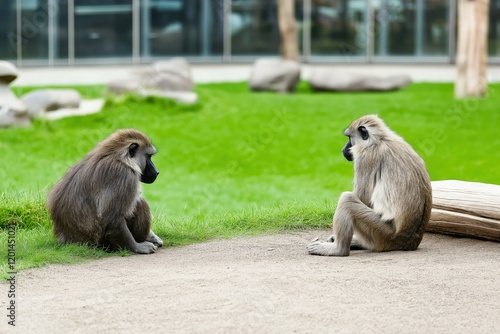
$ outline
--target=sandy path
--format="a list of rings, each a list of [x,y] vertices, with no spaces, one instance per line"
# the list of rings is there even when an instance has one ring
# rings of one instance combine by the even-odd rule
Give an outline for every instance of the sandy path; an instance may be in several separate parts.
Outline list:
[[[368,253],[361,251],[354,252],[348,258],[331,258],[306,255],[305,246],[315,236],[327,236],[329,231],[308,231],[289,234],[221,240],[184,247],[163,249],[154,255],[107,258],[78,265],[54,265],[18,273],[18,308],[16,332],[29,333],[116,333],[138,332],[177,333],[308,333],[319,331],[333,332],[392,333],[500,333],[500,244],[470,239],[460,239],[427,234],[417,252]],[[5,314],[0,325],[1,334],[9,330]],[[4,314],[6,296],[1,299]]]

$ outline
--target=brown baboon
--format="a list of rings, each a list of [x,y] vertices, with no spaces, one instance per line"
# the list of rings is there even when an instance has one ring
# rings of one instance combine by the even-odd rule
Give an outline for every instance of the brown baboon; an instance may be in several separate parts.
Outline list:
[[[307,248],[310,254],[333,256],[348,256],[351,249],[365,249],[374,251],[415,250],[421,242],[431,211],[432,193],[430,179],[424,162],[407,142],[388,128],[382,120],[375,115],[366,115],[351,123],[344,133],[349,139],[342,151],[347,160],[354,162],[354,192],[344,192],[339,199],[333,221],[333,236],[326,241],[314,240]]]
[[[163,241],[150,230],[151,222],[151,215],[148,203],[142,196],[140,182],[153,183],[159,173],[153,163],[151,158],[157,151],[148,137],[139,131],[132,129],[124,129],[114,133],[100,143],[79,162],[70,168],[62,178],[49,192],[47,204],[53,223],[54,234],[60,243],[78,243],[101,246],[109,250],[126,249],[133,252],[146,254],[155,252],[158,246],[162,246]]]

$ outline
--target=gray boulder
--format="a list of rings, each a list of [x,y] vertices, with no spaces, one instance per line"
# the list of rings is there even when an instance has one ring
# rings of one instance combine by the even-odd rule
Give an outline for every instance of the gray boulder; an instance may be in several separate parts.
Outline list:
[[[30,124],[30,118],[28,114],[26,106],[20,101],[13,94],[7,86],[7,90],[0,85],[0,127],[21,126],[26,126]]]
[[[347,73],[330,69],[315,69],[311,74],[309,81],[309,85],[316,91],[391,91],[400,89],[412,83],[410,76],[404,74],[385,77],[380,77],[361,74]]]
[[[194,84],[192,79],[190,66],[187,60],[183,58],[173,58],[166,61],[157,61],[149,68],[132,72],[129,77],[113,80],[108,85],[108,91],[114,94],[123,94],[132,93],[143,96],[154,96],[168,98],[172,99],[178,102],[191,104],[198,102],[198,95],[193,92]]]
[[[28,113],[28,109],[26,105],[16,97],[16,95],[10,90],[9,84],[18,77],[17,68],[11,63],[4,61],[0,61],[0,127],[17,126],[30,125],[30,119]]]
[[[0,128],[6,127],[19,126],[26,126],[30,125],[30,118],[27,112],[21,112],[14,110],[10,109],[4,105],[0,105]]]
[[[39,115],[43,113],[58,110],[64,108],[77,108],[80,106],[81,96],[76,90],[70,89],[44,89],[40,90],[36,90],[25,94],[20,98],[28,108],[29,115],[32,117]]]
[[[108,83],[108,91],[113,94],[122,94],[135,93],[139,92],[142,88],[139,77],[134,76],[130,76],[125,78],[115,79]]]
[[[275,91],[284,93],[287,92],[294,92],[300,80],[300,65],[296,62],[288,60],[263,58],[257,60],[253,65],[249,83],[251,90],[256,91]]]
[[[5,84],[9,84],[13,81],[18,77],[18,73],[17,69],[12,63],[5,61],[0,61],[0,85],[1,83]]]
[[[198,96],[195,92],[179,91],[167,91],[147,90],[141,90],[138,94],[142,96],[153,96],[163,98],[171,99],[178,102],[185,104],[195,104],[198,100]]]
[[[129,81],[131,82],[138,81],[142,89],[154,89],[162,91],[192,91],[194,88],[194,84],[191,75],[190,65],[186,59],[178,57],[163,61],[154,62],[151,67],[145,69],[132,72]]]
[[[142,85],[148,88],[156,88],[163,91],[192,91],[194,88],[194,84],[192,79],[190,66],[187,60],[183,58],[173,58],[166,61],[158,61],[153,64],[151,68],[143,72],[140,76]]]
[[[14,95],[9,86],[10,83],[17,78],[18,74],[17,70],[13,64],[4,61],[0,61],[0,127],[30,125],[30,119],[35,116],[42,117],[49,119],[56,119],[70,116],[83,115],[100,111],[104,103],[103,99],[82,102],[80,94],[76,91],[71,89],[52,89],[36,90],[25,94],[19,99]]]
[[[104,105],[105,99],[97,99],[85,100],[85,99],[80,102],[79,108],[63,108],[48,112],[43,113],[38,115],[38,117],[50,120],[55,120],[68,117],[81,116],[97,113],[101,111]]]

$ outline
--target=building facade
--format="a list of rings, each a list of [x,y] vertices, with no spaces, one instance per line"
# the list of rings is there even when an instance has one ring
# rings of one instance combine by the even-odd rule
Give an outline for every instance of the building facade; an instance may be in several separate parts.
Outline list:
[[[68,66],[86,64],[137,64],[177,56],[184,56],[192,62],[216,63],[249,62],[263,56],[277,56],[279,52],[279,37],[276,0],[0,0],[0,59],[8,60],[19,66]],[[397,62],[420,63],[453,63],[455,58],[457,23],[457,0],[294,0],[301,60],[310,63],[327,62],[390,63]],[[490,0],[489,29],[488,39],[490,63],[500,63],[500,0]]]

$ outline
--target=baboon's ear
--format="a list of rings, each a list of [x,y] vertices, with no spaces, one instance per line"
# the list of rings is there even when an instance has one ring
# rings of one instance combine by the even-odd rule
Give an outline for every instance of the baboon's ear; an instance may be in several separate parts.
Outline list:
[[[140,146],[136,143],[132,143],[129,147],[129,153],[131,157],[134,157],[139,147]]]

